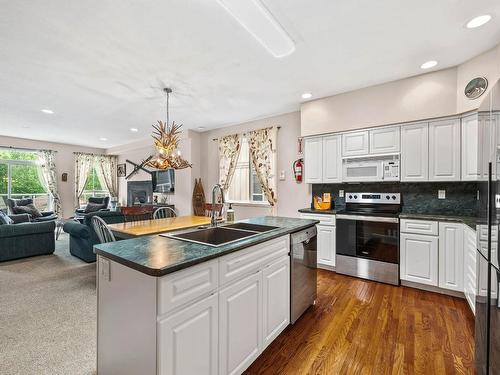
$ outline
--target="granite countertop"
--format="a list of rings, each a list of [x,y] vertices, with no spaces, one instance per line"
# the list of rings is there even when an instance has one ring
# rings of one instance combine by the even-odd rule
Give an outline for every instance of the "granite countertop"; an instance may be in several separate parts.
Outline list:
[[[309,208],[302,208],[304,209],[299,209],[298,212],[303,213],[318,214],[322,214],[335,215],[339,210],[332,209],[326,210],[320,210]]]
[[[477,218],[471,216],[451,214],[420,213],[402,212],[399,216],[400,219],[407,219],[430,220],[438,221],[459,222],[464,223],[476,231],[476,225],[480,223]],[[297,210],[302,213],[321,214],[325,214],[334,215],[340,211],[335,209],[329,210],[319,210],[308,208],[305,208]]]
[[[260,217],[239,221],[249,223],[274,226],[279,228],[218,247],[203,245],[169,238],[158,235],[140,237],[127,240],[95,245],[93,250],[98,254],[151,276],[162,276],[229,253],[288,234],[298,231],[317,224],[317,220],[302,219],[281,217],[267,217]]]

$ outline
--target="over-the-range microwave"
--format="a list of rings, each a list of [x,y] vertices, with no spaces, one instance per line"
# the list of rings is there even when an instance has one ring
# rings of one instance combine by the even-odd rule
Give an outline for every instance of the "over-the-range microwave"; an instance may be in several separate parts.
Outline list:
[[[400,168],[399,157],[393,156],[394,157],[382,158],[345,159],[343,160],[343,182],[349,182],[376,181],[400,181]]]

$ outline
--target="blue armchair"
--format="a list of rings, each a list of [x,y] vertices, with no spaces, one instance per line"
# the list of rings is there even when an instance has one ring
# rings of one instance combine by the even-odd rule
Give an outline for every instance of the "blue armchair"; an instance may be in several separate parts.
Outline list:
[[[43,222],[30,222],[30,214],[9,215],[14,222],[13,224],[4,224],[0,225],[0,261],[5,261],[38,255],[52,254],[55,249],[55,238],[54,234],[55,226],[55,221]]]
[[[125,221],[124,216],[121,212],[113,211],[99,211],[87,214],[83,218],[83,222],[81,223],[74,221],[69,221],[64,224],[63,229],[65,232],[70,234],[70,253],[75,256],[89,263],[96,261],[96,256],[93,250],[93,246],[99,242],[98,238],[91,224],[91,218],[94,216],[99,216],[108,224],[120,223]]]

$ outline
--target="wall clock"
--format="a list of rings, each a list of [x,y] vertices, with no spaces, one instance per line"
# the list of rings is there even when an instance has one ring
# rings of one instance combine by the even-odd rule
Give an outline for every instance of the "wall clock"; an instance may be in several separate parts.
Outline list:
[[[465,86],[464,93],[467,98],[473,100],[479,98],[486,90],[488,86],[488,82],[486,78],[484,77],[477,77],[473,79]]]

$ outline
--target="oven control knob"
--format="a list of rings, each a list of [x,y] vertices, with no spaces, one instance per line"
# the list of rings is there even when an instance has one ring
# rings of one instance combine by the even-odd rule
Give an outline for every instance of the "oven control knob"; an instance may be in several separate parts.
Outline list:
[[[393,200],[396,200],[396,196],[394,194],[392,197]]]
[[[386,199],[389,200],[390,198],[389,194],[388,196],[387,194]]]
[[[349,199],[352,199],[352,195],[349,195]]]
[[[358,198],[357,195],[354,195],[354,199],[357,199]]]

